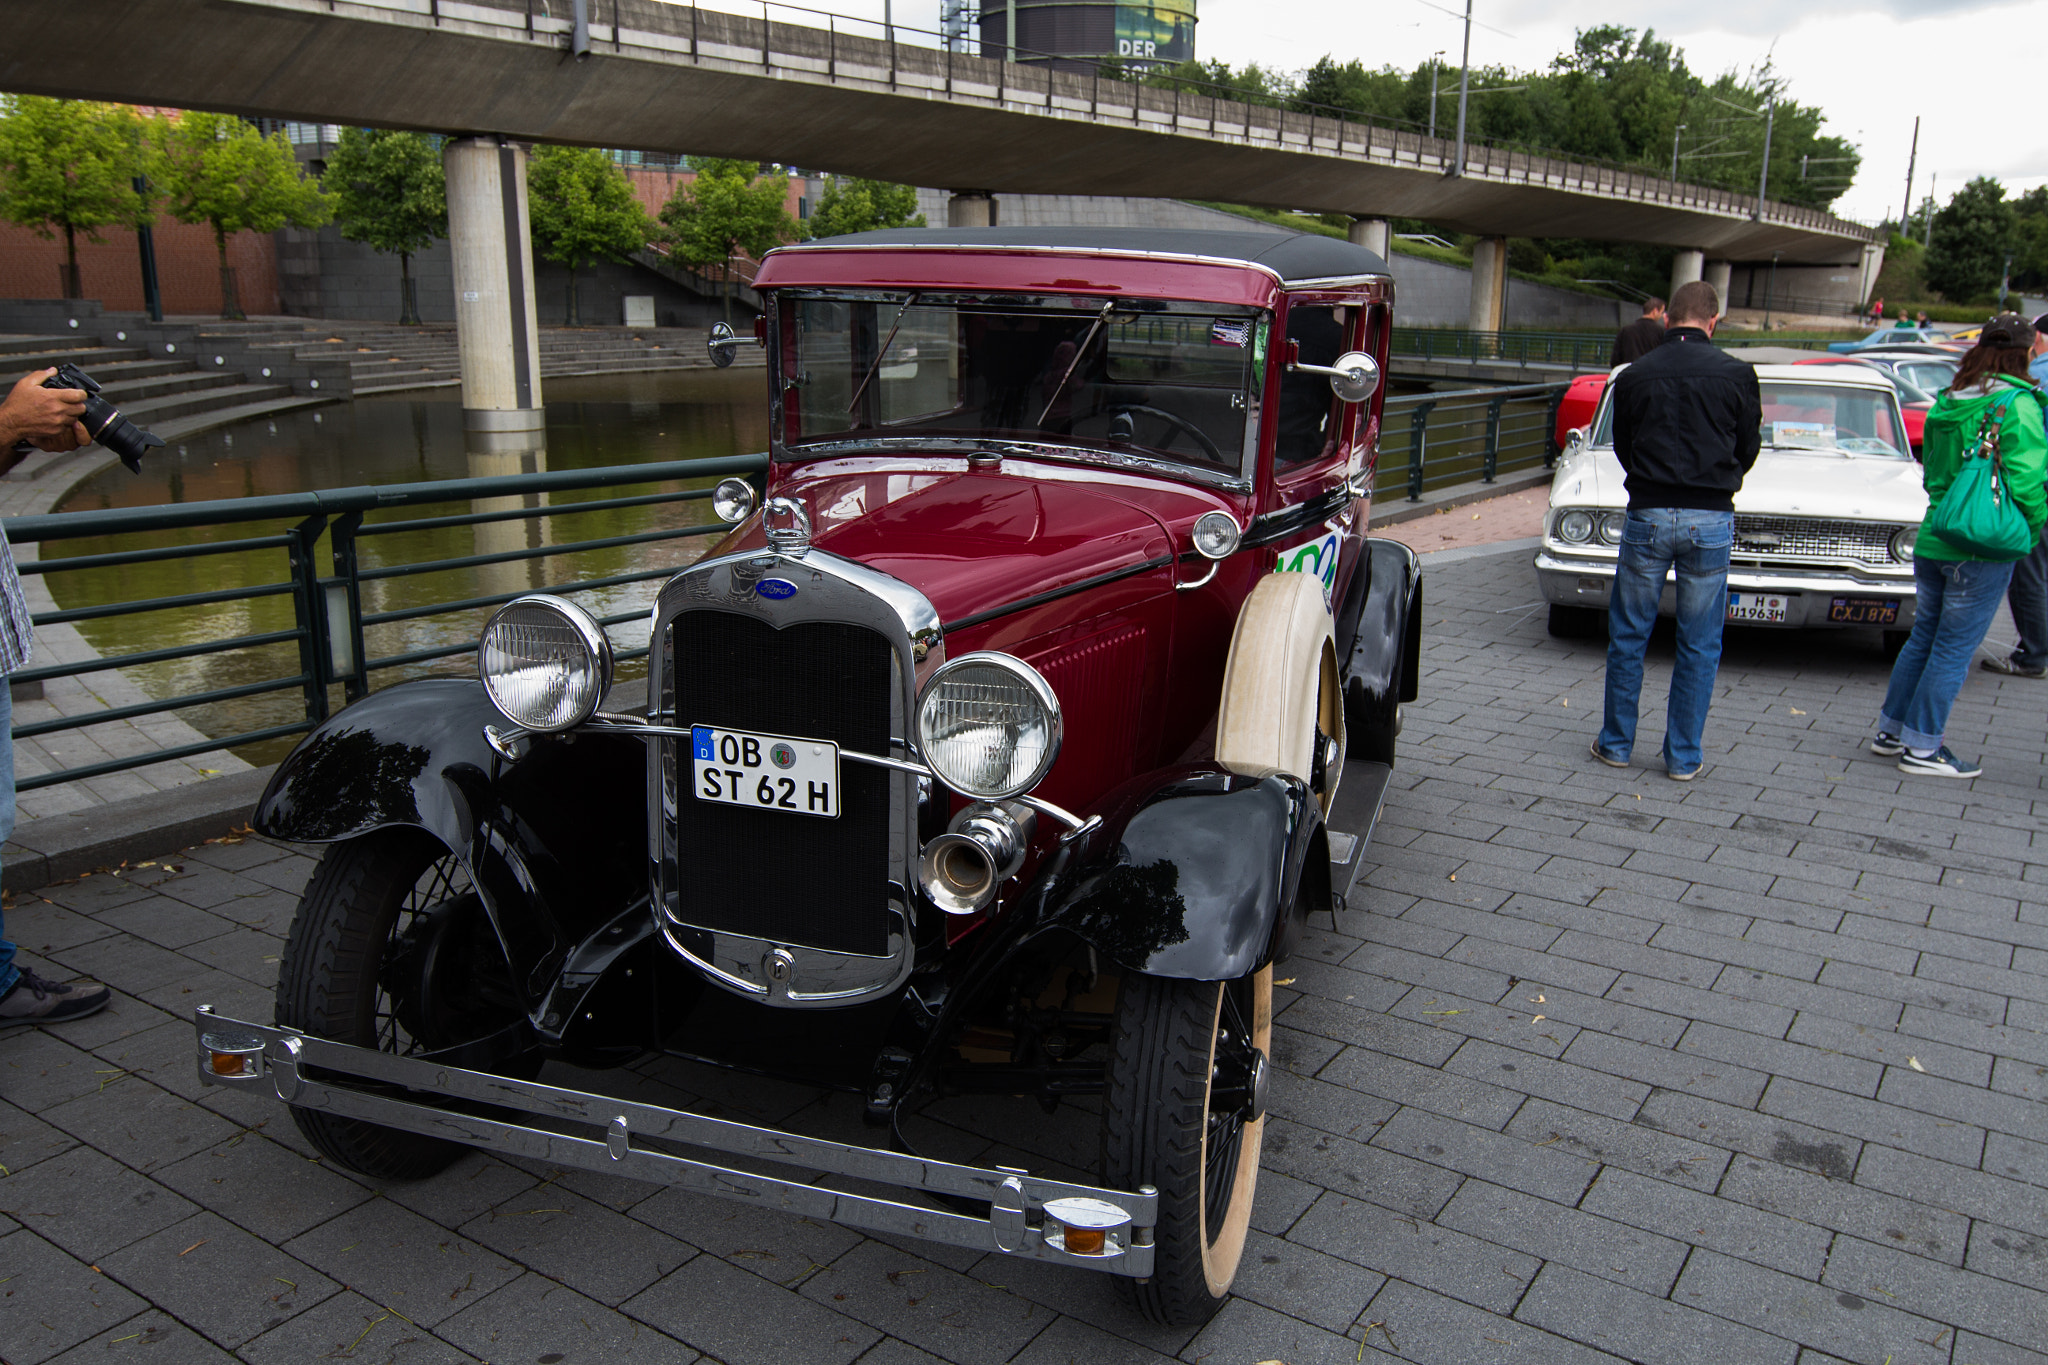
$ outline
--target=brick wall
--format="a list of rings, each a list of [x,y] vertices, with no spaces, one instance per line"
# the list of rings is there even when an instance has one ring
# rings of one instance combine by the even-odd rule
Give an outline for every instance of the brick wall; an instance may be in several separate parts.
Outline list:
[[[211,227],[165,220],[155,225],[154,238],[162,305],[166,313],[219,313],[220,301],[218,257]],[[110,311],[132,311],[144,308],[136,234],[129,230],[105,229],[97,246],[80,233],[78,251],[84,297],[99,300]],[[63,239],[43,240],[30,229],[0,224],[0,298],[45,299],[60,297],[60,268],[65,258]],[[244,232],[228,238],[228,263],[236,269],[241,305],[249,314],[273,314],[280,311],[275,237]]]

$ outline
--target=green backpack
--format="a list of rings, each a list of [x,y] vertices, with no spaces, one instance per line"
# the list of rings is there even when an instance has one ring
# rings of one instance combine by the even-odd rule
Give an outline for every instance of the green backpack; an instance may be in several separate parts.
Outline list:
[[[2015,393],[2009,390],[1984,407],[1975,436],[1961,446],[1957,474],[1928,521],[1928,530],[1943,542],[1982,562],[2014,562],[2030,554],[2039,540],[2010,493],[1998,452],[2003,417]]]

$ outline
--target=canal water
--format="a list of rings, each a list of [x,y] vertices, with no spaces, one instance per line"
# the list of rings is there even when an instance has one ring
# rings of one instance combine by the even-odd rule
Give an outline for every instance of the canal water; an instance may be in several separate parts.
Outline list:
[[[765,451],[769,426],[763,372],[749,368],[557,379],[546,383],[546,431],[487,451],[464,432],[458,389],[368,398],[208,433],[152,453],[137,476],[116,463],[79,486],[55,510],[70,511],[261,497],[329,488],[418,482],[727,456]],[[715,522],[707,499],[577,513],[576,504],[712,484],[710,479],[528,495],[524,503],[545,516],[364,537],[357,543],[363,569],[418,564]],[[707,534],[607,549],[370,580],[363,587],[364,614],[575,584],[579,581],[682,566],[718,539]],[[289,577],[283,550],[207,554],[140,565],[49,573],[49,588],[63,610],[281,583]],[[76,628],[104,656],[292,629],[292,599],[281,594],[83,621]],[[296,643],[288,643],[239,649],[123,670],[157,699],[228,689],[300,672]],[[461,643],[476,636],[488,607],[376,625],[366,631],[365,654],[372,661]],[[303,719],[306,699],[296,689],[187,708],[178,715],[210,737],[234,735]],[[241,523],[58,542],[42,547],[47,560],[149,546],[192,546],[276,533],[290,522]],[[661,579],[576,594],[576,600],[599,617],[634,611],[642,620],[612,627],[615,648],[644,648],[646,617]],[[419,520],[518,506],[517,498],[390,509],[369,514],[365,524]],[[473,674],[472,655],[373,671],[372,687],[427,674]],[[280,758],[294,741],[282,739],[239,747],[238,756],[258,765]],[[322,536],[318,562],[323,575],[331,571],[329,537]],[[638,660],[621,663],[621,678],[645,672]]]

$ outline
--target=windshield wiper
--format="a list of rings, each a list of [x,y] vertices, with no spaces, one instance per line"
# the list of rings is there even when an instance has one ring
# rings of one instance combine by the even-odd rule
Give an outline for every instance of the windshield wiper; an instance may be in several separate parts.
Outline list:
[[[1067,386],[1083,357],[1115,307],[1115,300],[1104,303],[1076,350],[1073,358],[1034,425],[1042,427]]]
[[[911,293],[901,307],[890,331],[855,391],[846,411],[849,416],[857,410],[868,386],[877,373],[882,362],[902,325],[905,315],[920,301],[921,293]]]

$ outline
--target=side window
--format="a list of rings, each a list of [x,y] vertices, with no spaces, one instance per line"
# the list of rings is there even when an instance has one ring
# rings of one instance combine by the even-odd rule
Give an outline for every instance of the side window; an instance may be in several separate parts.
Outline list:
[[[1282,376],[1276,424],[1276,468],[1282,472],[1312,462],[1332,453],[1339,426],[1340,412],[1326,375],[1288,370]],[[1336,306],[1296,305],[1287,310],[1286,338],[1301,363],[1329,366],[1345,351],[1349,336],[1349,310]]]

